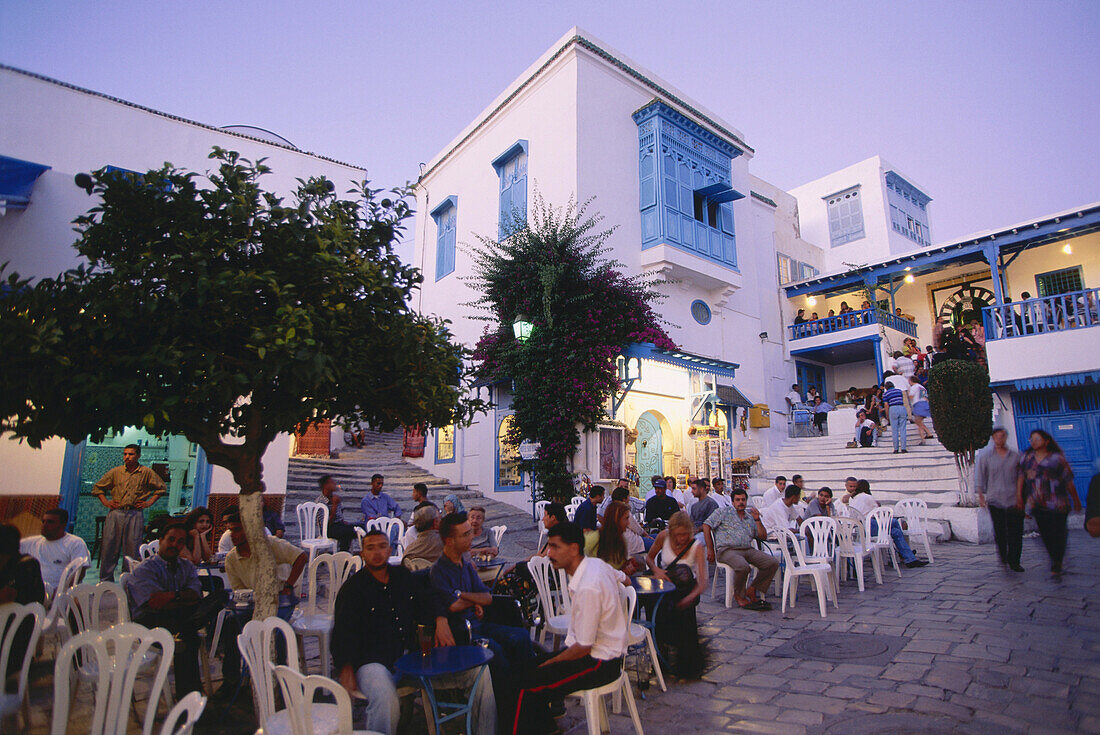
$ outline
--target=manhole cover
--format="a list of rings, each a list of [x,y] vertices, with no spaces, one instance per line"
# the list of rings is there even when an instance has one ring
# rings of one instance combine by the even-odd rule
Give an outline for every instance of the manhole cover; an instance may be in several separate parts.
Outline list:
[[[814,659],[835,662],[849,661],[862,664],[875,665],[889,663],[908,641],[906,637],[883,635],[847,633],[805,633],[792,639],[768,653],[767,656],[807,659]]]
[[[988,723],[979,721],[963,722],[947,718],[911,713],[900,713],[896,714],[867,714],[841,718],[816,731],[820,735],[993,735],[996,729]]]
[[[796,639],[793,645],[795,650],[809,657],[839,661],[880,656],[890,650],[890,644],[877,636],[863,636],[856,634],[832,633],[825,633]]]

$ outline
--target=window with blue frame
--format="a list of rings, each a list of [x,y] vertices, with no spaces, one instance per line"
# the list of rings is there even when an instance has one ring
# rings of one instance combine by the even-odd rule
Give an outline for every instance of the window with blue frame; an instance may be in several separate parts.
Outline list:
[[[888,171],[885,176],[892,229],[922,246],[932,245],[927,210],[927,205],[932,199],[893,171]]]
[[[1038,296],[1043,297],[1080,291],[1084,290],[1081,266],[1076,266],[1035,275],[1036,286],[1038,291]]]
[[[447,197],[431,211],[431,215],[436,224],[437,230],[436,277],[437,281],[455,270],[455,266],[457,206],[457,197],[452,195]]]
[[[528,151],[528,140],[519,140],[493,161],[492,165],[498,174],[499,182],[499,239],[503,240],[526,222]]]
[[[860,239],[865,236],[860,190],[858,185],[825,198],[827,205],[830,236],[830,245],[834,247]]]
[[[454,423],[450,425],[438,428],[435,433],[435,464],[455,462],[455,428]]]
[[[744,197],[731,186],[731,161],[743,152],[724,139],[704,128],[664,103],[655,101],[633,114],[639,133],[639,197],[643,249],[665,244],[694,253],[732,268],[737,266],[733,202]]]

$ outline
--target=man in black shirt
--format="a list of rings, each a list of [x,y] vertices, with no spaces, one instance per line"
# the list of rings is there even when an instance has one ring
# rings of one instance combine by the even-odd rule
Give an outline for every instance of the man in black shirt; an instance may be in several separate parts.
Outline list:
[[[8,523],[0,523],[0,604],[11,602],[22,604],[33,602],[44,603],[45,589],[38,560],[31,556],[20,553],[20,532],[15,526]]]
[[[667,482],[663,479],[657,479],[652,482],[656,494],[645,503],[645,520],[647,525],[653,524],[659,518],[667,523],[668,519],[679,510],[679,504],[672,497],[667,495]]]
[[[370,530],[361,541],[364,568],[348,579],[339,592],[335,603],[331,650],[340,683],[352,694],[360,691],[366,698],[366,729],[391,735],[397,732],[401,707],[395,690],[399,676],[393,672],[396,660],[416,645],[417,625],[433,626],[435,646],[455,645],[445,611],[436,604],[426,576],[414,574],[401,565],[389,565],[390,545],[388,537],[381,530]],[[475,735],[493,735],[496,727],[496,707],[490,676],[481,676],[474,704],[473,720]],[[432,684],[438,688],[470,687],[477,676],[477,669],[450,677],[435,677]]]
[[[416,504],[413,509],[413,513],[422,508],[428,506],[436,507],[437,506],[428,499],[428,489],[425,483],[420,482],[414,484],[412,492],[412,499]]]

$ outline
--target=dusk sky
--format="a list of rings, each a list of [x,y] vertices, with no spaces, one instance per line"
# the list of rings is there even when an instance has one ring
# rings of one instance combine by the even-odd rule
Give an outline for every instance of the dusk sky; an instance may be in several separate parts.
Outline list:
[[[756,152],[750,171],[786,190],[878,153],[928,191],[933,238],[942,241],[1100,200],[1100,2],[710,2],[399,3],[353,2],[290,3],[30,2],[0,0],[0,62],[208,124],[253,124],[277,132],[299,147],[366,167],[375,185],[388,187],[416,178],[419,162],[429,160],[519,74],[573,25],[578,25],[676,86],[740,130]]]

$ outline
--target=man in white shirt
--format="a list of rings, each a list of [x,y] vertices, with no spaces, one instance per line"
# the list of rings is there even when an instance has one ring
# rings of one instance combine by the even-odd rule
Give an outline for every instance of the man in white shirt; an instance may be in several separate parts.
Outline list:
[[[899,351],[895,351],[893,355],[893,371],[907,379],[915,373],[915,364],[912,359],[904,355]]]
[[[765,507],[761,512],[761,520],[768,532],[769,536],[774,535],[781,529],[797,530],[799,519],[798,511],[795,507],[801,496],[801,490],[796,486],[792,485],[785,490],[783,498]]]
[[[795,406],[802,403],[802,397],[798,390],[798,384],[792,384],[790,392],[784,396],[788,408],[788,412],[792,411]]]
[[[60,582],[63,571],[70,562],[78,558],[84,557],[83,568],[78,575],[76,583],[83,578],[84,570],[88,568],[90,555],[85,542],[81,537],[66,532],[68,521],[68,511],[59,508],[45,511],[42,518],[41,535],[29,537],[20,542],[20,553],[32,555],[39,563],[43,582],[48,593],[56,590]]]
[[[841,499],[849,508],[856,520],[863,521],[869,513],[879,506],[878,502],[872,498],[868,481],[847,477],[845,485],[846,493]],[[892,518],[889,533],[902,562],[909,568],[915,568],[927,566],[929,562],[917,558],[908,543],[903,529],[900,522],[897,518]],[[872,528],[868,530],[872,533],[877,533],[876,522],[872,519]]]
[[[546,660],[529,672],[520,689],[512,729],[513,735],[540,735],[558,730],[549,711],[549,703],[573,692],[603,686],[614,682],[621,674],[622,660],[627,648],[627,625],[621,588],[628,578],[598,558],[584,557],[584,534],[575,523],[557,523],[549,532],[549,556],[554,567],[568,572],[572,612],[564,649]]]
[[[732,500],[725,487],[723,478],[715,478],[712,483],[713,487],[713,491],[710,497],[712,497],[719,507],[732,507]]]
[[[787,480],[785,476],[780,475],[776,477],[774,486],[765,491],[763,497],[763,501],[764,507],[768,507],[778,500],[781,500],[784,496]]]

